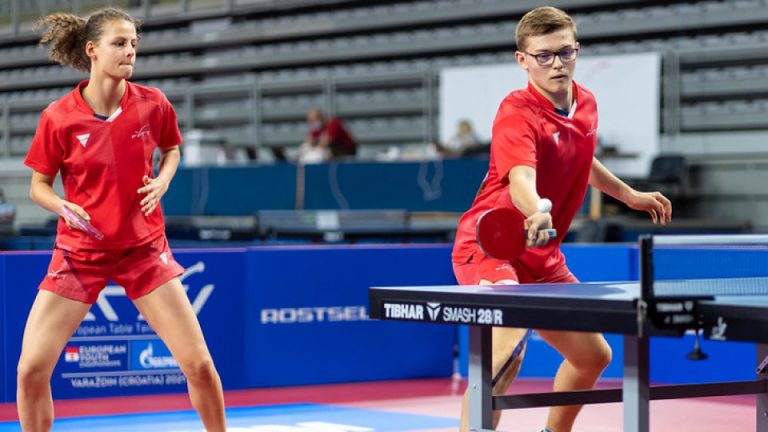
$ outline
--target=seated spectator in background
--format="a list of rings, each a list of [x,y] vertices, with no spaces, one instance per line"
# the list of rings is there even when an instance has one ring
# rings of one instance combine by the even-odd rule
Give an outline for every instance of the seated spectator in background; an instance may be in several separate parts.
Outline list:
[[[339,119],[334,117],[327,118],[324,112],[314,107],[307,115],[307,122],[309,126],[309,131],[306,139],[300,149],[299,156],[299,160],[303,162],[317,162],[347,156],[354,156],[357,152],[357,143]]]
[[[481,146],[481,144],[474,132],[471,123],[465,119],[458,122],[456,133],[443,145],[438,147],[438,151],[445,156],[462,156]]]
[[[0,225],[7,225],[9,226],[13,224],[15,218],[16,210],[15,206],[6,200],[4,193],[2,189],[0,189]]]

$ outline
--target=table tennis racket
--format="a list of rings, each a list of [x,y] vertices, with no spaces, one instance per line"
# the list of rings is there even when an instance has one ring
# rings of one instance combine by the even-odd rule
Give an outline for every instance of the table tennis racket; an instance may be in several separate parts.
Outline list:
[[[527,233],[524,227],[525,216],[516,209],[505,207],[491,209],[482,214],[477,222],[476,231],[478,244],[485,254],[493,258],[510,261],[519,258],[527,249],[526,241]],[[556,237],[557,233],[555,229],[545,229],[538,232],[546,231],[551,239]]]
[[[61,206],[62,213],[64,213],[68,219],[76,224],[80,229],[88,234],[98,240],[103,240],[104,236],[103,233],[93,226],[92,224],[75,213],[68,207],[65,205]]]

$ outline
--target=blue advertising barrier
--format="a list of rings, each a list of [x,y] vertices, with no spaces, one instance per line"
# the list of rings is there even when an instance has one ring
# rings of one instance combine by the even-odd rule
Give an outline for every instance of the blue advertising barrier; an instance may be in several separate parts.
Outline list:
[[[354,247],[331,247],[257,248],[249,249],[248,262],[249,279],[253,284],[246,293],[248,331],[246,344],[247,386],[254,387],[378,380],[402,378],[450,376],[453,368],[454,326],[397,323],[368,320],[367,289],[372,285],[396,286],[405,284],[424,285],[456,284],[451,269],[449,248],[445,246],[394,247],[378,246]]]
[[[5,401],[6,385],[5,373],[8,360],[8,352],[6,348],[5,327],[6,327],[5,322],[4,313],[6,309],[5,296],[7,291],[6,284],[5,254],[0,254],[0,313],[4,314],[0,317],[0,402]]]
[[[181,279],[199,319],[226,390],[257,386],[323,383],[451,375],[456,331],[452,326],[423,326],[415,324],[375,322],[368,319],[367,288],[372,284],[402,285],[405,281],[421,284],[455,284],[450,267],[449,248],[445,246],[374,247],[280,248],[175,251],[175,258],[187,269]],[[139,314],[120,286],[108,286],[64,349],[53,373],[52,388],[55,399],[94,397],[186,391],[185,380],[166,347]],[[3,401],[15,400],[16,371],[25,321],[49,262],[50,252],[0,254],[3,314],[0,325],[3,331],[1,388]]]
[[[474,158],[395,162],[366,162],[348,161],[305,165],[303,176],[303,208],[308,210],[329,209],[402,209],[410,211],[435,211],[460,212],[469,207],[488,168],[488,158]],[[288,163],[237,167],[212,167],[182,168],[176,174],[173,184],[163,199],[163,208],[166,215],[183,215],[245,216],[254,214],[259,210],[283,210],[296,208],[297,176],[296,165]],[[244,187],[249,193],[241,194]]]
[[[184,215],[243,216],[253,215],[258,209],[279,209],[283,210],[295,208],[296,181],[296,165],[284,163],[285,164],[271,164],[243,167],[204,167],[179,169],[174,178],[173,185],[163,198],[163,210],[166,215]],[[248,194],[242,194],[243,188],[247,188]]]
[[[356,162],[309,165],[305,167],[306,188],[304,204],[304,209],[405,209],[411,211],[442,211],[463,212],[469,207],[488,169],[488,158],[469,159],[441,159],[410,162],[384,163],[378,162]]]
[[[226,389],[392,379],[451,375],[456,327],[368,320],[367,288],[371,286],[454,285],[449,245],[369,246],[268,247],[245,249],[175,251],[176,258],[187,270],[182,279],[202,327]],[[65,348],[54,371],[53,388],[55,398],[88,397],[186,391],[184,379],[165,348],[118,286],[109,286]],[[25,321],[50,259],[50,253],[0,253],[0,334],[4,335],[0,351],[0,399],[11,402],[15,397],[16,368]],[[692,349],[692,339],[654,338],[650,348],[665,354],[652,356],[652,379],[667,382],[752,379],[755,354],[754,344],[703,342],[708,361],[690,362],[684,356]],[[716,256],[677,251],[657,255],[657,265],[666,259],[679,265],[663,266],[663,277],[765,276],[767,254],[750,260],[740,251],[719,251]],[[570,267],[582,281],[630,280],[637,277],[637,255],[635,247],[566,245],[564,249]],[[531,377],[553,377],[561,357],[539,339],[532,340],[520,375]],[[607,335],[615,356],[604,376],[621,377],[622,344],[619,336]],[[458,331],[462,369],[466,372],[466,332]],[[706,265],[709,260],[726,265]]]
[[[164,344],[139,314],[121,287],[111,285],[106,288],[66,346],[54,370],[51,389],[55,398],[93,397],[186,391],[186,380]],[[174,254],[187,271],[180,278],[196,311],[224,385],[230,389],[243,388],[242,371],[244,367],[242,349],[244,334],[242,300],[244,294],[245,254],[243,250],[221,251],[180,251]],[[23,330],[27,315],[37,292],[36,288],[45,274],[50,258],[50,253],[5,254],[5,305],[3,318],[5,330],[4,401],[15,400],[16,365],[20,353]]]

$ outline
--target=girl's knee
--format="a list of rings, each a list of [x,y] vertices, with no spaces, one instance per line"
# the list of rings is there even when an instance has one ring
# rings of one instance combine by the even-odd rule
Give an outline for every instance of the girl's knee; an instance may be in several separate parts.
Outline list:
[[[52,374],[52,368],[47,364],[40,362],[20,361],[17,367],[17,382],[20,387],[26,387],[46,384],[50,381]]]
[[[179,365],[182,371],[188,380],[194,383],[200,383],[211,382],[218,376],[212,359],[208,356],[198,358],[180,361]]]

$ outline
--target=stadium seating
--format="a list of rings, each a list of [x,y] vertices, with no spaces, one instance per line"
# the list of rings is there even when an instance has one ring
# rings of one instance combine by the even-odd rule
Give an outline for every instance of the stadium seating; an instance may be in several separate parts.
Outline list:
[[[183,130],[198,129],[223,136],[228,146],[250,148],[252,155],[265,154],[266,147],[297,147],[306,132],[304,118],[309,107],[318,106],[343,117],[361,143],[360,154],[374,157],[394,146],[422,146],[437,139],[439,72],[443,67],[513,62],[514,29],[521,15],[539,2],[495,0],[432,0],[377,2],[358,0],[147,0],[130,7],[128,0],[112,1],[146,21],[135,81],[163,88],[176,107]],[[710,145],[697,147],[700,153],[691,153],[691,141],[716,133],[722,142],[734,140],[730,154],[754,154],[753,148],[737,142],[742,132],[768,133],[768,28],[768,0],[700,0],[680,2],[597,0],[554,0],[550,3],[568,10],[578,22],[583,56],[654,51],[664,53],[662,123],[663,151],[685,153],[691,164],[723,152]],[[84,75],[49,63],[30,28],[40,13],[60,9],[85,13],[103,3],[95,0],[62,0],[28,1],[0,2],[0,158],[18,159],[25,153],[41,108],[70,89]]]

